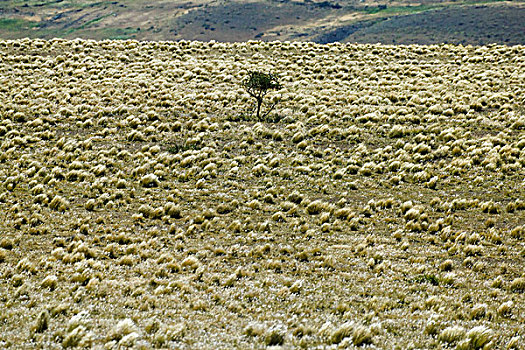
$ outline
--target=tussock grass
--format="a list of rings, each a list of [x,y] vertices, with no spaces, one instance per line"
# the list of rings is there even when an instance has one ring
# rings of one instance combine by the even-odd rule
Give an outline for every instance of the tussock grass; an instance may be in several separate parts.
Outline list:
[[[523,135],[523,46],[398,46],[296,43],[233,43],[35,40],[0,41],[0,287],[0,347],[21,348],[32,342],[52,347],[161,348],[359,347],[432,349],[440,346],[463,349],[519,347],[522,338],[525,252],[521,242],[523,236],[525,143]],[[277,72],[283,88],[267,96],[269,103],[281,99],[265,122],[249,118],[250,97],[238,84],[252,70]]]

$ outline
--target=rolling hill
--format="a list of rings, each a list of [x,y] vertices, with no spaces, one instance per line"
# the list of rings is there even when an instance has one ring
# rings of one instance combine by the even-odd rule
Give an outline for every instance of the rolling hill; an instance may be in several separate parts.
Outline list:
[[[39,0],[11,0],[0,3],[0,38],[8,39],[21,38],[45,38],[126,39],[166,41],[189,40],[235,42],[251,40],[308,41],[323,43],[336,41],[365,43],[430,44],[448,43],[477,45],[495,43],[512,45],[525,43],[525,6],[523,1],[425,1],[421,2],[409,1],[392,2],[372,1],[317,1],[273,0],[233,1],[229,0],[173,1],[147,1],[141,0],[119,1]]]

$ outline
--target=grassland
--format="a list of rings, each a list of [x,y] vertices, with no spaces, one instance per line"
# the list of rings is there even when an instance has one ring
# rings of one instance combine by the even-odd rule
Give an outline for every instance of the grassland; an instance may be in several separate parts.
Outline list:
[[[525,92],[525,46],[401,46],[260,42],[236,43],[33,40],[0,41],[0,348],[60,348],[64,347],[215,349],[281,347],[285,348],[470,349],[523,349],[525,314]],[[249,115],[254,103],[240,85],[250,69],[277,73],[284,87],[267,98],[279,102],[268,120],[256,121]]]
[[[523,0],[515,1],[479,0],[438,1],[434,0],[416,1],[409,0],[397,1],[363,1],[353,0],[335,1],[313,0],[242,0],[199,0],[195,1],[179,0],[86,1],[74,0],[7,0],[0,3],[0,39],[33,38],[50,39],[56,37],[72,39],[78,38],[102,40],[108,39],[165,40],[171,41],[188,40],[235,42],[251,40],[310,41],[324,43],[336,41],[365,43],[426,44],[452,43],[457,44],[525,44],[525,6]]]

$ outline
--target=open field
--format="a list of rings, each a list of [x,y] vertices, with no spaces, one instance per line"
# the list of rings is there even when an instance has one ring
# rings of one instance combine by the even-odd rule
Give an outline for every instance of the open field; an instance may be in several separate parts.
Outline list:
[[[87,1],[83,0],[9,0],[0,2],[0,39],[35,38],[60,38],[162,40],[191,40],[233,42],[252,40],[273,41],[311,41],[322,43],[337,41],[366,43],[427,44],[451,43],[458,44],[525,44],[525,1],[469,0],[446,1],[428,0],[421,1],[409,0],[394,1],[348,0],[336,1],[314,0],[309,1],[297,0],[168,0]]]
[[[194,42],[72,41],[58,40],[0,40],[0,348],[60,348],[64,347],[205,349],[258,348],[276,345],[284,348],[471,349],[524,349],[525,335],[525,46],[397,46],[261,42],[227,44]],[[267,98],[279,104],[266,121],[255,121],[248,111],[254,103],[240,85],[250,69],[277,73],[284,87]]]

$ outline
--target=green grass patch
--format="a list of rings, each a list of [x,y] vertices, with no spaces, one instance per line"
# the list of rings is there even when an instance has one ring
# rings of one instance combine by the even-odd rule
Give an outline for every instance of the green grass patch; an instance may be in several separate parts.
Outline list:
[[[423,12],[436,9],[441,9],[447,7],[447,6],[439,4],[423,4],[415,6],[410,5],[406,6],[390,6],[386,5],[368,6],[362,7],[357,9],[358,11],[367,13],[368,14],[374,14],[397,15],[417,13]],[[505,1],[506,0],[483,0],[479,1],[470,1],[460,2],[456,5],[449,6],[454,7],[462,5],[472,5],[493,3]]]
[[[91,25],[101,21],[106,18],[110,16],[111,16],[111,14],[107,14],[105,15],[104,15],[89,21],[82,25],[80,28],[85,28],[91,26]]]
[[[422,12],[430,10],[445,7],[441,5],[429,5],[407,6],[397,6],[379,5],[377,6],[370,6],[364,7],[359,9],[359,11],[364,12],[368,14],[378,14],[376,13],[385,14],[406,14]]]
[[[197,150],[201,148],[201,145],[195,144],[177,143],[173,143],[175,144],[170,144],[167,150],[169,153],[174,154],[182,153],[189,150]]]
[[[61,33],[58,33],[58,36],[63,37],[69,37],[76,36],[98,40],[103,40],[107,39],[114,40],[124,40],[131,39],[135,38],[138,31],[136,28],[85,28],[84,24],[81,28],[71,28]]]
[[[83,24],[78,27],[74,28],[72,28],[66,31],[65,34],[70,34],[78,30],[82,30],[83,29],[88,28],[93,24],[102,21],[103,19],[108,17],[112,15],[111,14],[107,14],[93,19]]]
[[[99,8],[103,8],[107,6],[112,6],[116,4],[112,1],[108,1],[96,2],[95,3],[91,2],[87,2],[82,0],[83,1],[73,1],[69,2],[75,7],[82,8],[88,8],[92,7]]]
[[[424,275],[419,275],[414,278],[414,282],[419,283],[429,283],[435,286],[439,285],[439,281],[437,277],[434,275],[422,274]]]
[[[482,4],[495,3],[504,2],[508,0],[481,0],[479,1],[465,1],[464,4],[467,5],[475,5]]]
[[[26,29],[30,29],[38,25],[37,24],[37,23],[21,19],[9,18],[2,18],[4,19],[0,19],[0,30],[11,31],[18,31]]]

